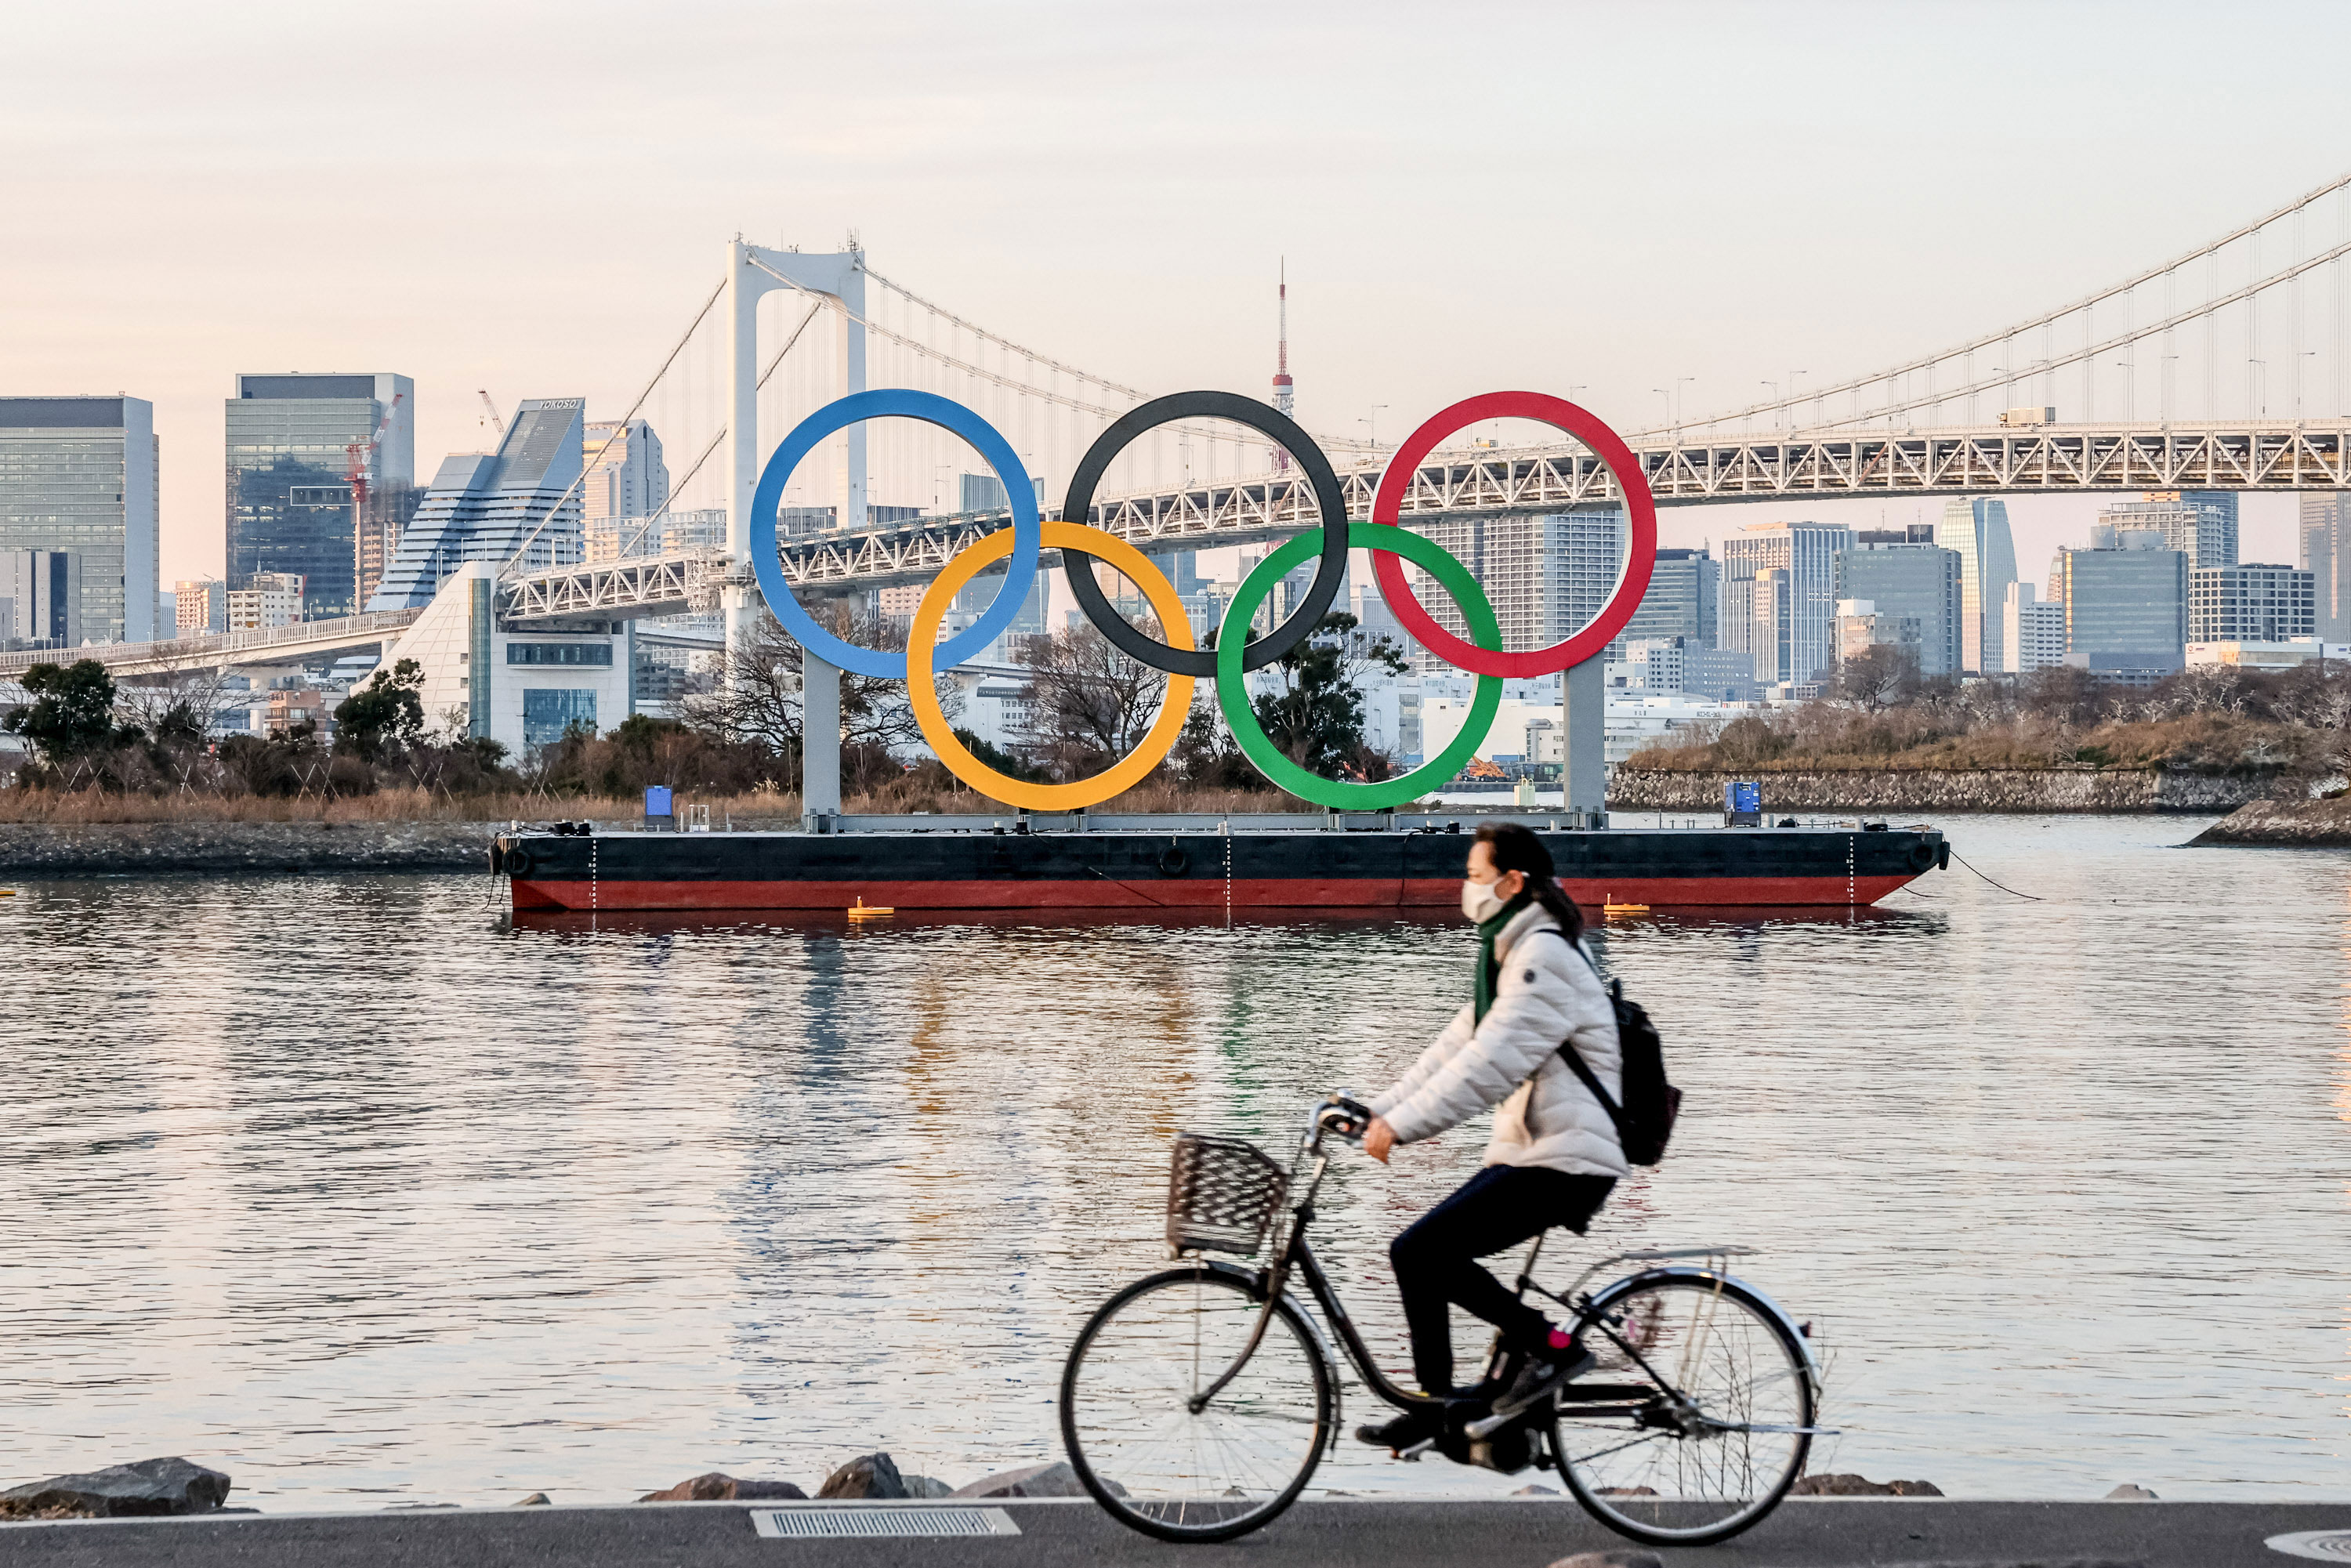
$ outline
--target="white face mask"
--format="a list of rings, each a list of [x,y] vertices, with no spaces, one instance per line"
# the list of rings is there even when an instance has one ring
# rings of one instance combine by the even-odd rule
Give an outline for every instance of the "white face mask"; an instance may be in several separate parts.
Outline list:
[[[1474,923],[1482,924],[1495,917],[1503,908],[1506,901],[1498,895],[1494,884],[1466,878],[1462,887],[1461,907],[1465,916]]]

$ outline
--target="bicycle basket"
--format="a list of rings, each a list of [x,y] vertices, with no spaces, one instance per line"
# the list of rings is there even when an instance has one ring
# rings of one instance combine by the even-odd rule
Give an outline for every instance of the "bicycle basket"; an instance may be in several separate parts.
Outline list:
[[[1244,1141],[1183,1134],[1175,1141],[1167,1207],[1166,1240],[1175,1251],[1207,1250],[1249,1256],[1259,1251],[1282,1207],[1289,1179],[1287,1170],[1262,1152]]]

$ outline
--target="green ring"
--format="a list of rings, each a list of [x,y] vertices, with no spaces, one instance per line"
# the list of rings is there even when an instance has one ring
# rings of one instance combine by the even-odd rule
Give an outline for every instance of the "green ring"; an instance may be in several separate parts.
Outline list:
[[[1282,754],[1264,734],[1249,702],[1241,663],[1252,615],[1278,580],[1320,550],[1320,534],[1301,534],[1264,559],[1245,579],[1220,624],[1217,650],[1217,695],[1226,722],[1246,756],[1275,785],[1301,798],[1335,810],[1376,810],[1419,799],[1429,784],[1448,781],[1486,738],[1499,709],[1504,684],[1499,675],[1479,675],[1471,709],[1460,730],[1441,754],[1399,778],[1377,782],[1333,780],[1311,773]],[[1503,647],[1495,614],[1475,577],[1455,556],[1424,537],[1395,526],[1358,524],[1349,525],[1349,548],[1392,551],[1429,571],[1462,611],[1476,646],[1499,651]]]

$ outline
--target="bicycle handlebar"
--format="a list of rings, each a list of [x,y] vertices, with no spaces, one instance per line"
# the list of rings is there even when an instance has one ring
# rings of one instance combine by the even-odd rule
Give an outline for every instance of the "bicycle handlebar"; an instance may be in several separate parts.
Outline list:
[[[1341,1092],[1334,1092],[1315,1110],[1314,1122],[1318,1128],[1351,1142],[1359,1142],[1375,1115],[1369,1107]]]

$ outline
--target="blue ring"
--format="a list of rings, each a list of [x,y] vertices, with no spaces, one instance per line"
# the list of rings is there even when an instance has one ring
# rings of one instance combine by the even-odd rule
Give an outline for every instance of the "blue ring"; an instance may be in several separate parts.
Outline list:
[[[1012,516],[1013,544],[1003,585],[977,623],[937,645],[933,667],[940,671],[981,653],[1019,615],[1034,580],[1041,549],[1040,519],[1033,487],[1018,455],[999,432],[970,408],[937,395],[906,389],[881,389],[849,394],[810,415],[790,432],[765,465],[752,503],[750,538],[753,568],[768,606],[786,630],[810,652],[846,671],[872,677],[904,680],[908,672],[904,651],[871,650],[848,643],[820,625],[799,603],[781,571],[777,521],[784,489],[794,470],[820,442],[851,424],[876,417],[908,417],[930,423],[960,436],[975,448],[1005,485]]]

